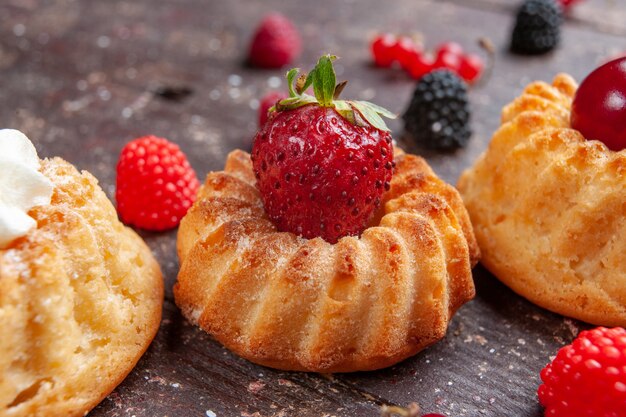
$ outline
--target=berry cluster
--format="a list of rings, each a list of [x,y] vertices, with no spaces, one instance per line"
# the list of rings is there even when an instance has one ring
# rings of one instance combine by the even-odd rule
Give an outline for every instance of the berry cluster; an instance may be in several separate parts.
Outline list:
[[[376,37],[371,44],[371,49],[375,65],[382,67],[389,67],[396,63],[412,77],[418,79],[436,69],[447,69],[457,74],[467,82],[472,84],[479,78],[484,68],[483,60],[475,54],[466,54],[461,46],[454,42],[447,42],[438,46],[433,54],[426,52],[420,43],[416,42],[411,37],[401,36],[397,37],[391,34],[387,33]]]

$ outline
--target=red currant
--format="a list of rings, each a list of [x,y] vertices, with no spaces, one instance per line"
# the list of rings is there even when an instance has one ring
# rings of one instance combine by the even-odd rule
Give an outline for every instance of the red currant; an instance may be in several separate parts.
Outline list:
[[[458,73],[463,79],[469,83],[471,83],[477,80],[481,74],[484,66],[483,60],[479,55],[469,54],[462,57]]]
[[[441,44],[438,46],[436,54],[438,56],[444,53],[449,53],[460,56],[464,53],[463,49],[461,45],[455,42],[448,42]]]
[[[406,70],[411,67],[411,62],[415,60],[416,56],[420,53],[420,49],[411,38],[407,37],[399,37],[396,43],[393,47],[393,55],[395,59],[399,62],[401,67]]]
[[[388,67],[392,64],[396,57],[393,54],[393,49],[396,44],[396,39],[394,35],[390,34],[383,34],[376,37],[373,41],[371,45],[372,54],[373,56],[375,65],[382,67]]]
[[[426,414],[421,417],[447,417],[441,414],[431,413],[430,414]]]
[[[618,151],[626,148],[626,56],[603,65],[596,69],[583,80],[573,100],[571,112],[571,126],[588,139],[600,140],[611,150]]]
[[[461,65],[462,56],[446,51],[442,52],[438,54],[434,64],[434,68],[441,68],[448,69],[454,72],[458,72]]]
[[[412,62],[408,69],[409,75],[416,80],[420,78],[434,69],[433,61],[431,57],[425,54],[417,54],[416,58]]]

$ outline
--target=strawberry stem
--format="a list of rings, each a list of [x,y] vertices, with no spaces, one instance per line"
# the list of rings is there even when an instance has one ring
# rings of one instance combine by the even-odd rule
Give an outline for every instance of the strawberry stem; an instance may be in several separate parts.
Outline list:
[[[359,126],[376,128],[385,131],[389,131],[382,117],[394,119],[396,115],[381,107],[367,101],[337,100],[347,83],[347,80],[336,84],[336,76],[333,66],[333,62],[338,57],[328,54],[320,57],[315,67],[307,74],[298,75],[300,70],[296,68],[289,70],[286,75],[289,91],[289,97],[280,101],[268,111],[286,111],[295,109],[305,105],[315,104],[320,106],[333,108],[343,117],[351,123]],[[305,90],[313,86],[314,96],[308,95]]]

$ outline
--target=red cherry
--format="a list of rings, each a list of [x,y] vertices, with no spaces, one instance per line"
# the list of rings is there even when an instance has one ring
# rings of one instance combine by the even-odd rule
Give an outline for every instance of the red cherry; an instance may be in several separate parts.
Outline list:
[[[600,140],[611,150],[618,151],[626,148],[626,56],[603,65],[596,69],[583,80],[577,91],[572,104],[570,125],[588,139]]]
[[[402,36],[398,39],[392,50],[393,55],[403,69],[408,70],[412,63],[420,52],[420,49],[411,38]]]
[[[440,44],[437,49],[436,54],[438,56],[444,53],[449,53],[460,56],[464,53],[463,49],[461,45],[455,42],[445,42],[447,43]]]
[[[392,64],[396,57],[393,54],[393,49],[396,43],[396,39],[394,35],[388,33],[377,36],[373,41],[371,45],[372,54],[373,56],[375,65],[382,67],[388,67]]]
[[[459,69],[461,65],[461,56],[448,51],[444,51],[438,54],[434,64],[434,68],[442,68],[451,70],[458,73]]]
[[[434,69],[432,58],[430,56],[423,54],[418,54],[416,58],[412,61],[408,69],[409,75],[416,80],[420,78]]]
[[[484,65],[482,58],[479,55],[469,54],[462,57],[458,73],[463,79],[469,83],[471,83],[477,80],[482,72]]]

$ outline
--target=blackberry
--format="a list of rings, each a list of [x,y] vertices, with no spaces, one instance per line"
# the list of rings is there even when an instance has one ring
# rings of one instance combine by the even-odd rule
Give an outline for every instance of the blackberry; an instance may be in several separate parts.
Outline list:
[[[512,33],[511,46],[511,51],[522,54],[541,54],[549,51],[556,47],[560,40],[560,27],[563,21],[563,14],[561,5],[555,0],[526,0],[521,6],[518,11],[515,25]]]
[[[450,150],[465,146],[472,134],[469,126],[470,114],[466,83],[454,73],[448,70],[437,70],[429,73],[421,78],[416,86],[408,108],[403,116],[406,132],[420,145],[426,148],[442,150]]]

